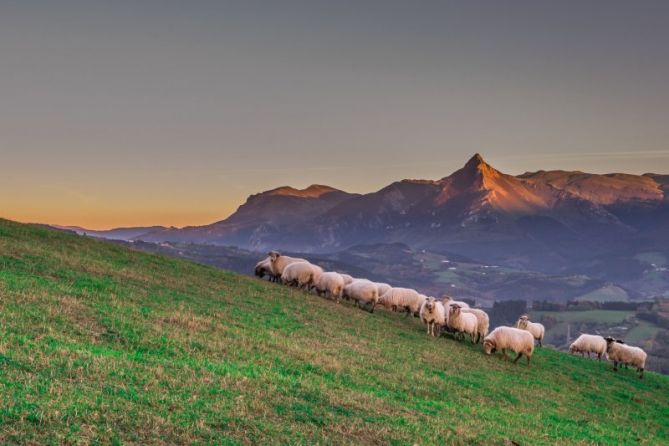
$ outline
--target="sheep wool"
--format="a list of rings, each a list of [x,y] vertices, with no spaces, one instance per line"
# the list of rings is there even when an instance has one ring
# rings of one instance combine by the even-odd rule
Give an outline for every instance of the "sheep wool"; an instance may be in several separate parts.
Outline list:
[[[379,298],[379,303],[384,306],[384,307],[393,311],[405,311],[409,314],[413,314],[414,316],[418,317],[421,306],[426,297],[421,295],[418,292],[412,289],[404,288],[391,288]]]
[[[534,323],[530,321],[528,315],[522,315],[517,322],[516,327],[517,328],[525,330],[529,332],[533,335],[534,339],[538,341],[538,345],[541,347],[545,332],[545,329],[543,325],[539,323]]]
[[[338,272],[323,272],[315,283],[316,292],[320,295],[328,296],[332,299],[339,303],[345,284],[344,278]]]
[[[488,314],[484,311],[479,309],[461,308],[462,313],[469,313],[474,315],[477,319],[477,336],[476,343],[478,343],[488,334],[489,328],[489,318]]]
[[[514,363],[524,354],[526,356],[528,365],[532,356],[534,348],[534,337],[528,331],[512,327],[501,326],[494,329],[489,335],[484,338],[483,344],[485,353],[489,355],[498,350],[502,351],[502,356],[504,360],[509,360],[506,351],[508,349],[517,353]]]
[[[375,307],[379,300],[378,293],[378,289],[375,283],[365,279],[357,279],[344,287],[343,293],[345,297],[354,301],[356,306],[362,307],[369,305],[369,312],[373,313]]]
[[[478,319],[474,314],[462,312],[462,308],[457,304],[451,304],[449,310],[448,327],[461,335],[461,339],[464,339],[464,334],[469,334],[473,344],[478,337]]]
[[[645,364],[647,356],[646,352],[638,347],[631,346],[621,343],[610,337],[605,338],[607,345],[607,352],[609,359],[614,362],[613,370],[617,372],[618,364],[629,364],[636,368],[639,373],[639,378],[643,380],[643,375],[645,368]]]
[[[445,326],[446,322],[446,310],[443,304],[435,299],[434,297],[428,297],[423,303],[419,313],[421,321],[427,325],[427,334],[435,337],[440,335],[441,331],[441,327]]]
[[[607,346],[606,340],[602,336],[586,334],[582,334],[570,345],[569,350],[570,354],[579,353],[583,356],[587,353],[589,358],[591,353],[596,353],[601,362],[602,356],[606,356]]]
[[[295,258],[283,255],[276,251],[272,251],[268,253],[269,259],[270,257],[270,262],[272,273],[276,276],[280,278],[284,270],[289,264],[299,262],[303,262],[310,263],[306,260],[301,258]]]
[[[307,262],[295,262],[286,266],[281,276],[282,283],[286,285],[295,286],[308,290],[313,283],[321,275],[317,272],[320,268]]]

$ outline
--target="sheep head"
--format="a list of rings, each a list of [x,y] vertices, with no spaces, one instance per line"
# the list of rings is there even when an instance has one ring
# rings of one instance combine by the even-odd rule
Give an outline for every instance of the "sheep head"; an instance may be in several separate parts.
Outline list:
[[[527,316],[525,315],[524,315],[520,317],[518,323],[518,327],[524,329],[527,327],[529,320]]]
[[[450,309],[449,311],[450,315],[451,315],[455,316],[460,314],[461,310],[461,309],[460,305],[456,304],[452,304]]]
[[[268,254],[268,255],[273,263],[277,258],[281,256],[281,254],[277,251],[270,251]]]
[[[607,353],[610,353],[612,346],[617,342],[614,338],[609,336],[610,337],[606,337],[605,339],[607,343]]]
[[[485,353],[489,355],[496,352],[496,345],[494,341],[491,339],[484,339],[483,345]]]

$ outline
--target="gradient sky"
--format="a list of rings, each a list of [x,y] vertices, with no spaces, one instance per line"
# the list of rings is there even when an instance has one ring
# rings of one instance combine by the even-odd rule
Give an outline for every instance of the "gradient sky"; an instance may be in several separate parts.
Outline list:
[[[355,192],[370,192],[401,178],[439,178],[450,174],[476,152],[502,171],[515,174],[537,169],[574,169],[596,172],[669,172],[669,1],[628,1],[315,1],[66,1],[0,0],[0,217],[97,228],[154,224],[173,225],[206,224],[226,217],[252,193],[287,184],[300,187],[319,182]]]

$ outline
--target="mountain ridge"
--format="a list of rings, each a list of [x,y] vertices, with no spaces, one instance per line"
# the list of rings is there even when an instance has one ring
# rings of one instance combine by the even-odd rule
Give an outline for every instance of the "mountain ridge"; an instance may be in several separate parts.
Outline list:
[[[396,181],[374,192],[354,194],[317,183],[302,189],[284,186],[251,195],[229,218],[207,225],[179,229],[165,228],[138,235],[133,239],[151,242],[179,242],[235,246],[256,251],[278,249],[296,252],[337,252],[360,243],[404,243],[414,248],[459,254],[482,262],[490,262],[554,273],[622,246],[629,246],[630,256],[636,255],[635,249],[648,245],[648,239],[669,240],[669,175],[593,174],[576,171],[540,170],[515,176],[503,173],[489,164],[478,152],[454,173],[435,180],[408,179]]]

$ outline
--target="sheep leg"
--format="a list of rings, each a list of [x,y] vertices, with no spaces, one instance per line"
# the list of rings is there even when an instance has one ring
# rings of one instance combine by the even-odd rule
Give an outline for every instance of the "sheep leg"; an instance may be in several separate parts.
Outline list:
[[[502,349],[501,352],[502,350],[502,356],[505,361],[508,361],[508,357],[506,351],[506,349]]]
[[[617,371],[617,365],[618,365],[617,361],[614,361],[614,364],[613,371]]]
[[[539,347],[542,347],[542,340],[540,339],[539,338],[538,343]]]
[[[643,379],[644,369],[645,368],[640,368],[638,369],[640,373],[639,378],[642,379]]]
[[[519,352],[513,361],[513,363],[517,363],[517,362],[520,358],[522,356],[522,352]]]
[[[602,354],[600,353],[598,353],[598,361],[602,362],[601,361]]]
[[[527,361],[527,365],[529,366],[531,357],[530,356],[526,354]]]

